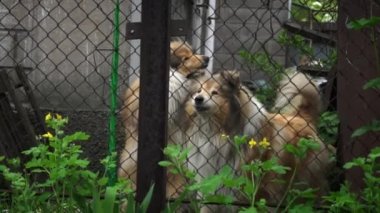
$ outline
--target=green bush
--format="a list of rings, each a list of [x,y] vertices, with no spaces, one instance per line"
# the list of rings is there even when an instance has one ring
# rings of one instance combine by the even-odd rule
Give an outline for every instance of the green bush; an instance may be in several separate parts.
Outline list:
[[[81,157],[82,152],[81,147],[77,142],[88,140],[89,136],[83,132],[76,132],[72,134],[66,135],[63,130],[64,126],[68,123],[68,118],[64,118],[58,114],[51,115],[50,113],[45,116],[46,125],[52,130],[41,136],[41,143],[37,146],[23,152],[29,160],[23,166],[18,159],[6,159],[0,156],[0,172],[3,177],[9,184],[10,191],[3,191],[0,195],[0,210],[8,212],[92,212],[100,213],[103,212],[119,212],[120,204],[124,203],[128,203],[128,212],[145,212],[151,195],[148,194],[145,202],[141,205],[136,205],[130,183],[126,180],[120,180],[113,186],[107,186],[108,180],[105,174],[101,175],[93,172],[88,169],[89,161]],[[101,161],[107,170],[111,165],[115,166],[117,162],[111,162],[116,156],[109,156]]]

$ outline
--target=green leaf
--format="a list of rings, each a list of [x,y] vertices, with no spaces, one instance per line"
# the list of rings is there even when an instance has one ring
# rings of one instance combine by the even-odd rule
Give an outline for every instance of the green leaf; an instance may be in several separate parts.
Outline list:
[[[174,174],[175,174],[175,175],[180,173],[178,169],[176,168],[170,168],[169,171],[169,173]]]
[[[310,150],[317,150],[321,147],[320,146],[314,139],[306,138],[302,138],[298,141],[297,145],[290,144],[286,144],[285,146],[285,150],[288,152],[301,159],[305,158],[305,157]]]
[[[214,175],[206,178],[195,184],[189,187],[189,190],[192,191],[198,191],[198,190],[204,194],[214,193],[222,184],[222,177],[219,173],[218,175]]]
[[[379,156],[380,158],[380,147],[375,147],[377,148],[373,148],[368,156],[370,159],[374,160],[378,158]]]
[[[172,165],[174,164],[172,162],[168,161],[160,161],[158,164],[163,167],[173,166]]]
[[[261,174],[261,170],[260,169],[262,162],[261,162],[255,161],[257,162],[253,162],[249,164],[245,165],[242,166],[242,170],[246,172],[252,172],[254,174]]]
[[[97,182],[100,186],[105,186],[108,182],[108,178],[106,177],[102,177],[104,178],[100,178]]]
[[[308,188],[304,190],[297,189],[293,189],[289,192],[293,195],[300,198],[304,198],[309,199],[307,200],[314,199],[316,196],[316,194],[318,190],[316,190],[318,189]],[[300,185],[300,189],[302,186],[303,185]],[[294,188],[296,188],[295,186]]]
[[[243,176],[239,176],[241,177],[234,177],[230,179],[227,179],[223,180],[224,187],[225,186],[231,188],[239,188],[246,183],[245,177]]]
[[[300,155],[298,150],[297,147],[292,144],[286,144],[284,147],[286,151],[296,156],[299,156]]]
[[[127,205],[126,213],[134,213],[138,212],[136,210],[136,203],[134,199],[134,195],[131,193],[127,195],[128,204]]]
[[[117,188],[115,187],[107,187],[105,192],[104,199],[103,203],[102,208],[104,211],[105,212],[109,212],[114,209],[116,201],[117,192]]]
[[[380,89],[380,77],[378,78],[372,79],[367,82],[363,87],[363,89]]]
[[[88,140],[90,136],[87,134],[83,132],[75,132],[74,134],[65,136],[62,140],[63,140],[63,142],[69,143],[75,141],[83,141]]]
[[[370,18],[363,18],[356,20],[354,20],[348,23],[347,26],[348,29],[359,30],[365,28],[373,27],[380,23],[380,17],[376,16],[374,16]]]
[[[315,212],[312,207],[312,204],[298,204],[294,206],[290,209],[289,208],[289,213],[311,213]]]
[[[355,130],[351,136],[353,138],[361,136],[370,132],[379,132],[380,130],[380,121],[378,120],[374,120],[369,124],[365,125]]]
[[[362,126],[364,127],[361,127],[355,130],[351,136],[353,138],[361,136],[366,134],[367,133],[371,131],[371,127],[367,126]]]
[[[360,158],[356,158],[351,161],[352,162],[348,162],[342,167],[346,169],[351,169],[352,167],[361,166],[365,164],[366,159],[363,157],[358,157]]]
[[[258,212],[256,208],[254,207],[250,207],[249,208],[245,208],[242,210],[238,212],[240,213],[257,213]]]
[[[204,202],[211,202],[221,204],[230,204],[234,202],[234,197],[230,195],[207,195],[205,198]]]
[[[188,155],[190,151],[190,148],[186,148],[182,150],[178,157],[178,159],[181,163],[182,162],[186,159],[187,159]]]
[[[141,213],[143,213],[147,212],[147,210],[151,201],[153,195],[154,185],[154,183],[150,188],[148,192],[145,197],[141,203],[139,207],[141,211]]]
[[[101,213],[102,209],[101,206],[101,202],[100,195],[99,191],[94,188],[93,190],[92,197],[92,203],[91,208],[92,206],[92,211],[95,213]]]
[[[181,151],[181,147],[177,145],[169,144],[171,145],[169,145],[165,148],[163,152],[164,152],[164,154],[168,156],[173,158],[177,157],[180,153]]]
[[[241,136],[234,136],[234,143],[239,146],[243,144],[247,143],[247,136],[245,135]]]

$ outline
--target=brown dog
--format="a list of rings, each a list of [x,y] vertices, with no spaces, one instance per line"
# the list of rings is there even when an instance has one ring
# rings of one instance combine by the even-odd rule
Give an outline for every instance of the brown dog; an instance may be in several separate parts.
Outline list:
[[[223,71],[204,81],[202,85],[187,103],[186,109],[192,123],[187,133],[190,137],[189,146],[194,147],[189,154],[189,167],[198,172],[198,178],[206,177],[215,174],[226,164],[238,171],[240,166],[240,159],[232,145],[221,138],[221,134],[234,135],[247,135],[259,141],[266,137],[270,143],[271,149],[267,149],[262,156],[263,160],[276,156],[281,164],[294,170],[297,165],[297,172],[295,178],[296,182],[303,182],[310,187],[318,189],[321,195],[327,190],[326,174],[330,167],[330,153],[334,152],[334,148],[326,146],[318,137],[315,125],[317,115],[320,109],[320,96],[318,90],[304,74],[298,73],[292,75],[281,83],[282,91],[286,97],[279,97],[277,108],[283,107],[287,109],[286,113],[280,114],[267,112],[262,105],[246,87],[240,84],[238,71]],[[289,183],[291,171],[279,178],[274,174],[269,174],[264,177],[260,194],[268,199],[280,201],[285,192],[287,185],[274,182],[275,177]],[[316,150],[310,150],[302,162],[284,150],[284,144],[297,144],[301,138],[312,138],[320,147]],[[245,161],[250,162],[259,157],[258,150],[245,147]],[[284,102],[283,98],[292,99]]]
[[[194,79],[194,74],[201,73],[203,68],[207,67],[209,59],[207,56],[195,54],[191,48],[190,45],[182,41],[174,41],[170,43],[170,51],[171,55],[170,60],[171,65],[169,81],[169,125],[168,127],[169,143],[182,143],[184,136],[181,127],[187,124],[180,122],[179,115],[184,101],[188,98],[188,94],[192,91],[193,85],[198,82]],[[124,96],[124,105],[122,111],[122,117],[125,128],[126,139],[125,146],[121,153],[119,164],[118,176],[131,179],[136,184],[137,158],[138,132],[139,89],[140,83],[138,79],[136,79],[127,90]],[[180,184],[176,182],[176,178],[169,176],[168,190],[167,195],[173,195]]]

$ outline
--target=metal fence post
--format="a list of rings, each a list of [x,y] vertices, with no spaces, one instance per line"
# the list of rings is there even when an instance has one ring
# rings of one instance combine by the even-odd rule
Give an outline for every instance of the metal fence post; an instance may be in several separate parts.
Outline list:
[[[154,191],[152,200],[149,207],[149,212],[158,212],[164,208],[166,198],[165,193],[165,170],[157,164],[163,159],[163,155],[162,151],[165,146],[167,137],[168,80],[169,58],[169,35],[170,1],[166,0],[142,0],[142,29],[141,52],[140,87],[139,126],[138,166],[137,177],[137,201],[142,201],[152,184],[154,184]]]

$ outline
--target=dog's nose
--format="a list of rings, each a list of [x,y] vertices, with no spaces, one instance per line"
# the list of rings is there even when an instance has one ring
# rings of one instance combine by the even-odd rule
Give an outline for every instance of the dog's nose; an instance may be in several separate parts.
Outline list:
[[[208,56],[203,56],[203,59],[206,64],[208,64],[208,63],[210,59]]]
[[[203,103],[204,99],[204,97],[200,95],[199,95],[195,97],[194,100],[196,105],[201,105]]]

